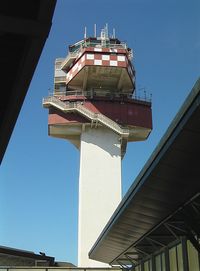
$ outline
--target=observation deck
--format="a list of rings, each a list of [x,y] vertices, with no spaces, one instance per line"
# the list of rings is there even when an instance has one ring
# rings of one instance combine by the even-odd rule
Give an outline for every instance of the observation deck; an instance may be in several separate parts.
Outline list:
[[[121,92],[126,95],[134,92],[135,88],[135,71],[131,61],[133,57],[133,54],[131,49],[127,47],[126,43],[122,42],[115,38],[109,38],[105,29],[103,29],[100,37],[90,37],[80,41],[70,46],[66,58],[58,58],[55,62],[55,94],[60,92],[73,90],[90,91],[97,89],[102,91],[107,90],[111,92]]]
[[[146,95],[142,99],[137,97],[135,90],[135,70],[132,63],[133,55],[132,49],[127,46],[127,44],[114,37],[109,37],[107,28],[102,29],[100,37],[93,37],[85,38],[74,44],[69,46],[66,58],[57,58],[55,61],[55,71],[53,96],[48,97],[43,100],[43,106],[49,109],[49,134],[56,137],[65,138],[69,140],[79,148],[80,142],[80,137],[83,129],[88,126],[98,128],[98,126],[104,126],[112,130],[117,133],[123,142],[146,140],[152,129],[151,97],[147,98]]]

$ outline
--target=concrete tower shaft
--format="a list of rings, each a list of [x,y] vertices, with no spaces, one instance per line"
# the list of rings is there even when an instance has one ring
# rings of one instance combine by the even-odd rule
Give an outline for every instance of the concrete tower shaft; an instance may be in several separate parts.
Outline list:
[[[111,216],[121,199],[121,161],[126,151],[126,146],[127,142],[146,140],[152,129],[152,123],[151,102],[145,98],[142,100],[137,98],[135,94],[135,71],[131,61],[133,54],[131,49],[124,43],[114,37],[109,38],[107,28],[105,28],[99,37],[84,37],[84,39],[70,46],[68,54],[65,58],[56,59],[55,66],[54,92],[52,96],[43,99],[43,106],[49,109],[48,130],[50,136],[66,139],[76,146],[80,151],[79,196],[78,256],[79,267],[100,267],[105,266],[105,264],[93,261],[88,258],[88,253],[94,243],[105,225]]]
[[[88,259],[88,252],[100,234],[110,217],[121,200],[121,144],[119,140],[119,136],[108,128],[98,127],[98,129],[88,128],[81,134],[80,168],[79,183],[79,203],[78,250],[78,262],[79,266],[93,266],[104,267],[108,265]]]

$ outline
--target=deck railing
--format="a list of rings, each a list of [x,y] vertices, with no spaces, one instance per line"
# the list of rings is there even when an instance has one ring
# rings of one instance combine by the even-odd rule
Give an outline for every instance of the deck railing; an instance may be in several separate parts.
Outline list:
[[[1,266],[0,269],[0,271],[120,271],[121,269],[116,267],[110,268],[88,268],[70,267],[54,267],[34,266],[36,267],[30,266],[21,266],[23,267],[15,266],[17,267],[11,266],[13,267],[5,266]]]
[[[87,98],[104,97],[112,99],[113,98],[125,98],[132,99],[138,101],[151,103],[152,101],[152,96],[151,94],[147,94],[145,91],[140,93],[133,93],[117,92],[113,93],[109,90],[95,89],[93,89],[90,91],[75,90],[69,91],[59,91],[49,92],[49,96],[83,96]]]
[[[128,137],[129,135],[129,129],[126,129],[117,124],[117,123],[104,115],[100,113],[95,113],[90,110],[84,106],[79,102],[72,102],[66,103],[53,96],[42,99],[44,100],[43,101],[43,106],[46,107],[52,106],[59,109],[64,112],[76,111],[85,117],[89,119],[92,123],[96,123],[97,124],[98,122],[114,131],[123,137]]]

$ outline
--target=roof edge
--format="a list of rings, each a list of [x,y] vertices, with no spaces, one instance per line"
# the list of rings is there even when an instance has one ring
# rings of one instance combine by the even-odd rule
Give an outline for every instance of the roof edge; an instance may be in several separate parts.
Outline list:
[[[157,145],[147,161],[142,169],[131,186],[130,187],[120,203],[113,214],[101,233],[93,246],[89,252],[89,258],[93,259],[93,257],[92,257],[100,242],[102,240],[105,238],[105,232],[110,231],[109,229],[115,222],[126,207],[129,202],[134,196],[138,189],[143,183],[148,175],[148,171],[152,165],[155,160],[161,152],[162,150],[167,144],[168,139],[172,136],[173,133],[192,105],[195,101],[198,95],[200,95],[200,76],[195,83],[192,89],[186,98],[184,102],[173,119],[166,131]],[[195,107],[199,106],[199,102],[197,102]]]

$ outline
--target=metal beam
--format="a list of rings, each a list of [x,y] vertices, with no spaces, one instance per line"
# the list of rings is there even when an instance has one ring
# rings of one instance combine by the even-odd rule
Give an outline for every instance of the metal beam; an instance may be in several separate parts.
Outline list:
[[[149,237],[144,238],[152,242],[161,246],[162,247],[166,247],[166,244],[161,243],[161,242],[156,240],[151,237],[152,238]]]
[[[29,36],[32,37],[47,37],[48,35],[51,24],[51,22],[37,21],[26,19],[12,17],[0,15],[0,31],[2,32],[11,33]]]

